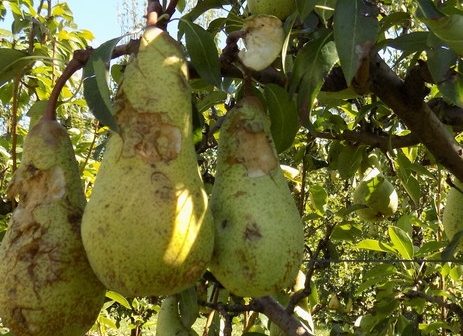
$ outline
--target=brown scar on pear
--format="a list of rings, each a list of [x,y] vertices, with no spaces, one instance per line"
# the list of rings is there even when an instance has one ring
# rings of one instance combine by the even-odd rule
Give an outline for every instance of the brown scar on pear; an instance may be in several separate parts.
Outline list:
[[[266,175],[270,175],[273,170],[278,167],[278,159],[272,145],[271,141],[265,133],[263,126],[260,122],[254,122],[243,120],[237,120],[231,128],[234,134],[236,134],[237,141],[235,149],[231,157],[227,160],[229,164],[234,164],[239,163],[245,165],[249,177],[257,177]],[[259,152],[259,156],[255,154]]]
[[[124,142],[122,155],[125,157],[132,157],[136,155],[149,164],[153,165],[160,162],[166,163],[177,158],[181,150],[182,142],[182,135],[181,131],[178,127],[174,126],[167,113],[157,112],[159,113],[142,112],[135,110],[126,99],[119,98],[118,103],[120,108],[117,114],[117,120],[119,125],[125,125],[121,130],[121,136]]]

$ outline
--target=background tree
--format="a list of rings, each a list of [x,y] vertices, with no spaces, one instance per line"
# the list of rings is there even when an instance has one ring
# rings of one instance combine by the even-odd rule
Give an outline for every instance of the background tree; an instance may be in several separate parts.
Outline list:
[[[274,298],[241,298],[231,295],[207,272],[193,291],[183,294],[182,306],[187,315],[198,317],[193,328],[203,335],[276,334],[275,324],[289,332],[304,324],[305,335],[454,335],[463,333],[462,264],[458,232],[450,240],[443,231],[443,213],[448,190],[463,180],[463,164],[460,132],[463,124],[463,6],[460,1],[433,1],[295,0],[294,12],[284,20],[286,39],[281,56],[268,68],[257,72],[244,68],[237,58],[241,26],[249,13],[246,1],[203,0],[189,6],[183,1],[148,1],[148,7],[158,12],[161,24],[183,43],[190,62],[196,148],[203,178],[209,187],[214,182],[217,139],[224,117],[242,94],[244,79],[252,79],[254,93],[266,104],[272,123],[272,134],[294,197],[304,221],[306,237],[306,255],[297,284]],[[119,39],[111,40],[94,49],[88,47],[92,34],[75,26],[71,11],[65,2],[18,0],[0,2],[0,20],[9,12],[13,17],[12,30],[0,30],[0,123],[1,232],[5,231],[15,201],[6,199],[6,188],[21,159],[21,145],[29,127],[50,105],[55,107],[73,142],[89,197],[112,121],[110,100],[113,93],[105,85],[109,59],[133,53],[137,40],[118,45]],[[162,297],[126,298],[108,291],[106,303],[90,335],[153,335]],[[383,179],[390,181],[398,196],[398,211],[368,217],[361,214],[366,207],[353,200],[354,191],[374,167]],[[115,64],[110,68],[111,80],[118,83],[124,65]],[[177,32],[169,18],[174,15],[180,18]],[[207,19],[211,9],[221,9],[214,20]]]

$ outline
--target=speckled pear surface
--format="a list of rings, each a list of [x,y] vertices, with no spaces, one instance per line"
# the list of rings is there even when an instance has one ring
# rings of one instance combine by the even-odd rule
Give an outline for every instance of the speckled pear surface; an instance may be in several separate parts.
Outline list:
[[[461,190],[458,190],[453,187],[449,190],[446,203],[443,214],[443,221],[442,221],[445,234],[450,241],[458,232],[463,231],[463,184],[459,180],[455,180],[455,186]],[[463,251],[463,242],[460,240],[458,247],[459,251]]]
[[[86,202],[81,184],[78,166],[74,156],[73,148],[65,129],[55,121],[46,121],[42,120],[30,131],[25,140],[22,162],[15,174],[9,189],[11,196],[19,196],[19,204],[13,213],[11,221],[0,247],[0,317],[15,336],[82,336],[93,325],[104,302],[105,290],[92,271],[86,257],[80,236],[80,226],[82,213]]]
[[[211,199],[211,205],[216,227],[216,244],[210,269],[223,286],[236,295],[257,297],[272,294],[292,283],[296,277],[303,256],[304,242],[304,234],[302,222],[280,167],[270,133],[270,122],[260,101],[254,97],[245,97],[229,113],[220,131],[219,148],[216,178]]]
[[[84,214],[82,228],[83,241],[92,267],[99,278],[108,288],[127,296],[169,295],[192,285],[204,272],[211,257],[213,246],[213,230],[212,219],[207,208],[207,198],[198,169],[192,137],[190,89],[187,82],[186,63],[178,44],[168,34],[157,28],[148,28],[143,35],[138,55],[127,67],[117,95],[115,116],[119,126],[120,132],[111,136],[87,207]]]
[[[248,0],[247,2],[249,10],[252,15],[262,14],[273,15],[283,20],[288,16],[294,11],[296,10],[296,0]]]

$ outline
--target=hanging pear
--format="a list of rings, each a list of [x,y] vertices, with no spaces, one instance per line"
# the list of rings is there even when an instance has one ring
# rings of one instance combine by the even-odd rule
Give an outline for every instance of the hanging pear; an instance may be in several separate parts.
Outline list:
[[[111,135],[88,205],[83,216],[82,233],[83,241],[91,265],[100,280],[110,289],[127,296],[146,296],[169,295],[191,286],[203,274],[211,257],[214,237],[212,219],[207,208],[207,198],[199,172],[192,137],[192,117],[191,94],[187,79],[187,64],[177,42],[159,28],[148,27],[142,36],[138,54],[126,68],[116,99],[115,117],[119,127],[119,133]]]
[[[97,317],[104,302],[105,289],[95,276],[87,260],[80,236],[81,217],[86,201],[82,187],[78,167],[71,142],[66,131],[58,122],[41,119],[26,136],[22,161],[9,187],[10,197],[19,196],[19,203],[13,214],[7,231],[0,246],[0,317],[5,325],[17,336],[82,336],[90,329]]]
[[[242,99],[228,114],[220,133],[216,178],[211,197],[211,207],[214,217],[216,229],[216,244],[210,270],[224,287],[236,295],[256,297],[275,293],[291,284],[295,279],[302,261],[304,246],[304,234],[302,222],[280,167],[276,151],[270,133],[270,122],[261,103],[256,97],[249,96]]]

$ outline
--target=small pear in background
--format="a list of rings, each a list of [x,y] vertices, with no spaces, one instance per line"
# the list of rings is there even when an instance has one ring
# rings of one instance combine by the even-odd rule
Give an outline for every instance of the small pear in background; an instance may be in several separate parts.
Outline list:
[[[228,114],[220,132],[216,177],[211,198],[211,205],[216,227],[216,244],[210,269],[223,286],[235,295],[256,297],[273,294],[292,283],[295,279],[302,261],[304,246],[304,234],[302,222],[286,181],[281,170],[270,132],[270,123],[263,105],[256,97],[249,96],[242,99]]]
[[[252,15],[265,14],[269,15],[273,15],[277,17],[282,20],[283,20],[288,16],[294,11],[296,10],[296,0],[248,0],[247,2],[249,10]]]
[[[10,185],[9,193],[12,197],[19,196],[19,203],[13,213],[11,221],[0,247],[0,317],[5,325],[17,336],[82,336],[94,323],[104,302],[105,289],[95,276],[87,260],[80,236],[81,218],[86,202],[80,178],[80,174],[71,142],[66,131],[58,122],[41,119],[26,136],[22,161]]]
[[[126,68],[121,85],[117,94],[115,115],[120,132],[111,136],[87,207],[84,214],[82,228],[83,241],[91,265],[100,280],[110,289],[130,297],[168,295],[178,292],[194,284],[206,269],[212,253],[214,236],[212,219],[207,207],[207,198],[199,171],[193,143],[191,94],[187,78],[187,63],[177,42],[159,28],[148,27],[142,36],[138,54]]]
[[[365,208],[357,210],[357,214],[363,219],[371,221],[379,220],[385,217],[393,215],[396,211],[398,207],[398,195],[394,187],[391,183],[376,167],[367,171],[366,175],[356,188],[353,195],[353,200],[354,204],[366,205]]]

